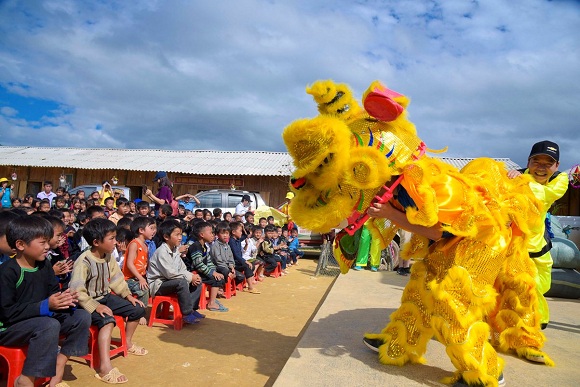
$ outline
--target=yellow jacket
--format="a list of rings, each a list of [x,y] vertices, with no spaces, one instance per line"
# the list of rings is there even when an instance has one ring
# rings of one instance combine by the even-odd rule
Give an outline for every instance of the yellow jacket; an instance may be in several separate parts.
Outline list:
[[[529,183],[531,189],[537,199],[543,203],[541,216],[544,220],[549,209],[555,201],[563,196],[567,191],[569,182],[568,177],[565,173],[560,173],[555,177],[553,178],[545,185],[533,181]],[[544,238],[545,228],[545,223],[542,222],[539,229],[534,232],[530,239],[528,247],[528,252],[540,252],[546,243]],[[525,173],[528,173],[527,168]]]

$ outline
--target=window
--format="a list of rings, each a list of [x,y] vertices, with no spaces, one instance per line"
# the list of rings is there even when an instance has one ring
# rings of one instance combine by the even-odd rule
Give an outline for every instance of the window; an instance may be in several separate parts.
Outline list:
[[[202,208],[208,208],[206,209],[215,208],[220,208],[222,207],[221,198],[221,194],[219,193],[206,193],[208,194],[198,195],[198,199],[200,200],[200,204],[199,207]]]
[[[228,208],[235,207],[241,202],[243,194],[228,194],[228,198],[227,205]]]

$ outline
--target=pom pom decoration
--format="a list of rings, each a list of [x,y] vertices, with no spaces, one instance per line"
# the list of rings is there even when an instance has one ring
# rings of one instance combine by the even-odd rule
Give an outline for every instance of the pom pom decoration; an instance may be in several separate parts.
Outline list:
[[[580,164],[577,164],[571,168],[568,173],[570,184],[573,188],[578,189],[580,188]]]

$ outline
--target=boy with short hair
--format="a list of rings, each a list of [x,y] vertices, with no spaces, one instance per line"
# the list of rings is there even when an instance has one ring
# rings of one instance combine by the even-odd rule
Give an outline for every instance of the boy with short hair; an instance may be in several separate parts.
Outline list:
[[[159,233],[165,242],[157,249],[151,258],[147,272],[147,280],[152,296],[163,295],[177,294],[179,306],[185,323],[192,324],[199,322],[205,316],[197,311],[201,294],[202,284],[201,277],[197,274],[192,274],[185,265],[181,257],[181,252],[179,248],[181,244],[182,234],[182,230],[179,221],[171,219],[164,222],[159,225]]]
[[[108,218],[115,212],[114,205],[115,202],[113,197],[111,196],[104,198],[104,213],[107,218]]]
[[[52,200],[57,196],[53,191],[52,193],[52,182],[50,181],[45,181],[43,187],[44,185],[44,190],[38,193],[37,195],[37,199],[42,200],[48,200],[49,204],[49,208],[50,208],[52,204]]]
[[[118,221],[124,217],[129,211],[128,199],[124,198],[125,197],[121,197],[116,200],[116,205],[117,209],[116,212],[112,213],[108,218],[110,220],[116,225],[117,225]]]
[[[249,263],[253,267],[254,273],[258,275],[257,278],[259,281],[263,281],[263,275],[265,263],[258,255],[258,251],[259,247],[263,240],[263,235],[262,228],[258,225],[251,225],[249,234],[250,236],[245,239],[242,244],[242,256],[245,261]]]
[[[88,352],[88,332],[90,324],[90,315],[84,310],[75,308],[77,293],[70,290],[61,291],[51,266],[46,260],[46,255],[49,249],[49,241],[53,235],[53,227],[45,218],[34,216],[24,216],[12,220],[8,227],[6,236],[10,247],[16,251],[16,257],[0,266],[0,345],[10,347],[20,347],[28,345],[28,351],[21,375],[16,379],[15,386],[33,386],[37,377],[51,377],[50,386],[68,386],[62,379],[66,362],[70,356],[85,356]],[[61,335],[67,336],[59,349],[59,339]]]
[[[228,242],[233,256],[236,271],[242,273],[246,279],[248,286],[248,292],[255,294],[261,294],[255,287],[254,267],[249,264],[243,257],[242,241],[243,229],[244,227],[242,223],[236,222],[230,222],[231,236]]]
[[[54,204],[54,208],[56,209],[59,209],[66,208],[66,199],[62,196],[58,196],[53,200]]]
[[[231,249],[229,245],[230,235],[230,228],[228,223],[224,222],[219,222],[216,228],[217,234],[217,240],[212,245],[210,251],[211,256],[218,272],[222,274],[224,278],[228,277],[228,279],[235,278],[235,263]]]
[[[130,229],[124,228],[119,228],[118,226],[116,236],[116,247],[113,252],[113,255],[120,268],[123,268],[124,262],[126,257],[127,245],[134,239],[134,235]],[[144,320],[140,320],[140,324],[141,322]]]
[[[149,216],[150,210],[150,206],[148,202],[144,201],[139,201],[141,202],[136,203],[136,208],[138,216],[142,216],[146,217]]]
[[[131,293],[137,295],[138,299],[146,305],[150,296],[148,281],[146,277],[149,258],[148,247],[146,241],[152,240],[156,233],[157,229],[155,219],[146,217],[137,217],[131,224],[131,231],[135,237],[127,246],[126,255],[123,266],[123,274]],[[139,324],[145,325],[147,320],[143,317]]]
[[[265,236],[265,228],[268,224],[268,222],[266,218],[265,217],[261,217],[258,224],[260,227],[262,231],[262,236]]]
[[[300,245],[298,235],[298,231],[296,228],[292,228],[290,232],[290,236],[288,240],[288,248],[291,260],[294,265],[298,265],[298,257],[302,258],[304,256],[304,252],[299,249]]]
[[[51,207],[50,201],[48,199],[45,199],[41,200],[38,206],[38,212],[43,212],[47,213],[50,211]]]
[[[69,259],[64,254],[61,249],[66,239],[64,232],[65,226],[61,220],[53,216],[43,214],[42,217],[48,220],[53,228],[53,236],[49,241],[49,247],[50,249],[47,254],[46,259],[51,263],[54,272],[57,277],[62,289],[67,289],[70,278],[70,272],[72,271],[73,261]]]
[[[274,240],[276,232],[275,226],[271,225],[267,225],[265,229],[266,234],[266,238],[262,241],[258,248],[258,255],[265,263],[264,269],[266,273],[271,272],[275,270],[279,261],[282,265],[282,259],[275,254],[274,245]],[[285,274],[284,272],[281,274]]]
[[[113,368],[110,359],[110,347],[112,330],[115,324],[114,314],[127,318],[126,329],[126,336],[128,352],[138,356],[146,355],[148,351],[132,342],[140,318],[145,316],[145,309],[143,303],[132,296],[121,271],[116,261],[112,259],[111,254],[116,244],[116,228],[113,222],[106,219],[97,218],[88,222],[83,229],[83,236],[91,247],[80,256],[75,262],[69,288],[77,291],[79,305],[91,314],[92,324],[99,328],[98,341],[99,345],[100,367],[95,377],[109,383],[123,383],[128,380],[117,368]]]
[[[11,256],[15,255],[15,251],[8,245],[6,238],[6,233],[9,223],[20,216],[12,211],[1,211],[0,214],[0,265],[4,263],[9,260]]]
[[[158,225],[172,217],[173,210],[170,204],[164,204],[159,207],[158,216],[156,220]]]
[[[184,260],[188,271],[197,271],[201,278],[202,282],[210,286],[210,295],[207,307],[208,310],[224,312],[229,311],[217,299],[218,290],[223,287],[225,283],[225,279],[223,275],[217,271],[210,254],[209,250],[209,246],[214,240],[214,234],[212,226],[208,223],[204,221],[198,221],[194,226],[193,234],[198,240],[189,246],[186,256]]]

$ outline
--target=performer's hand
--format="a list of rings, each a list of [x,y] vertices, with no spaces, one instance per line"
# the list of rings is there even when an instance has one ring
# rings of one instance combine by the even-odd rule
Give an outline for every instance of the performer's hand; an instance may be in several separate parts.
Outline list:
[[[507,173],[508,178],[512,179],[517,177],[521,175],[521,173],[517,170],[509,170]]]
[[[368,208],[368,212],[369,216],[377,218],[383,218],[392,219],[401,213],[400,211],[394,208],[391,204],[387,202],[388,203],[374,203]]]

